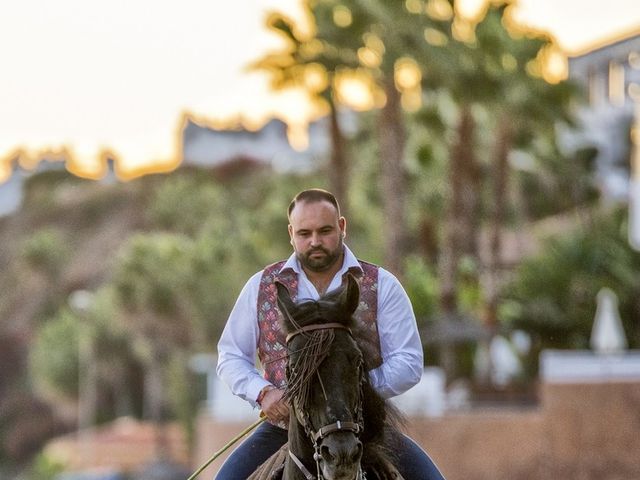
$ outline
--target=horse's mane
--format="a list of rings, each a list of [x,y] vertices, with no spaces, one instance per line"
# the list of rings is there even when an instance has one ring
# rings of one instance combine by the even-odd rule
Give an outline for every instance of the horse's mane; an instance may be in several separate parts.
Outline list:
[[[387,475],[388,471],[393,471],[399,460],[391,447],[391,436],[396,432],[406,430],[404,416],[395,406],[381,397],[369,383],[367,373],[365,381],[363,400],[363,409],[364,429],[360,437],[363,444],[363,453],[361,461],[364,470],[368,472],[367,478],[372,480],[392,478],[397,477]]]
[[[386,428],[390,428],[398,430],[405,430],[405,419],[401,412],[392,404],[381,397],[370,384],[367,377],[365,381],[363,400],[363,410],[365,426],[361,439],[364,442],[383,442],[384,432]]]

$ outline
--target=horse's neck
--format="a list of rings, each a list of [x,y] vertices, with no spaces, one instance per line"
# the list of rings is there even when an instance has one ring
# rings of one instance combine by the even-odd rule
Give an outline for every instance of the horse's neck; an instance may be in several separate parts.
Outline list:
[[[313,447],[302,426],[295,419],[291,419],[289,427],[288,439],[289,449],[304,465],[315,478],[317,472],[316,464],[313,458],[314,451]],[[288,455],[285,465],[283,480],[306,480],[306,478],[300,469],[292,459]]]

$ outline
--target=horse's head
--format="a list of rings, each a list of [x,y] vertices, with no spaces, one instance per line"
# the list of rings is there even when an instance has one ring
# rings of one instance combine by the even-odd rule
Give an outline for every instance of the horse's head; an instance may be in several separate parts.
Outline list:
[[[317,301],[311,301],[298,304],[293,303],[286,288],[277,283],[279,307],[283,315],[283,327],[287,337],[288,360],[287,367],[287,393],[295,419],[304,431],[315,452],[315,460],[326,480],[352,480],[359,477],[362,444],[358,438],[362,428],[362,383],[364,374],[362,353],[351,334],[352,317],[359,303],[359,288],[354,278],[348,274],[346,285]]]

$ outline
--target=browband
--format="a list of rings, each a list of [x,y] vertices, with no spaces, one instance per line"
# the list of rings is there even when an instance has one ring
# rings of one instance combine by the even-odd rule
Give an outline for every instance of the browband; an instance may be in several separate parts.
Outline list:
[[[299,334],[304,333],[311,331],[323,329],[340,329],[347,330],[350,334],[351,332],[350,328],[340,323],[334,322],[329,323],[309,325],[301,328],[290,333],[286,337],[286,344],[294,337]]]

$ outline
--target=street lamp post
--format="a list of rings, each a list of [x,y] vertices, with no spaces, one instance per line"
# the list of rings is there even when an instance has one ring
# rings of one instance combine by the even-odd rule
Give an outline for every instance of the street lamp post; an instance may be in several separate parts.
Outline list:
[[[91,326],[87,321],[88,317],[88,312],[93,303],[93,293],[85,290],[76,290],[69,297],[69,303],[72,309],[77,313],[81,323],[78,329],[79,353],[78,376],[79,387],[78,410],[78,438],[82,463],[86,466],[91,466],[94,460],[93,455],[93,429],[96,415],[97,395],[97,368],[94,352],[94,337]]]
[[[634,122],[631,131],[631,159],[630,166],[631,172],[629,186],[629,207],[628,232],[630,245],[636,250],[640,250],[640,99],[635,100]]]

